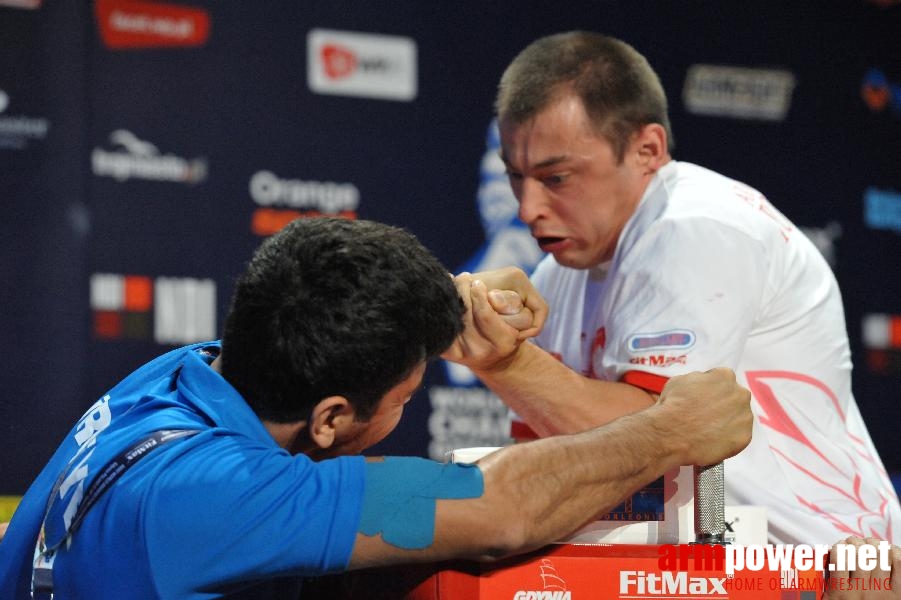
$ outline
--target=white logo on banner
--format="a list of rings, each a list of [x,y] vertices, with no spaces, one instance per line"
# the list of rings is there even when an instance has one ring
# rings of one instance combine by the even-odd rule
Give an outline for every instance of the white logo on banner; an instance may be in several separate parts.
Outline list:
[[[695,598],[699,596],[721,596],[728,597],[728,592],[726,588],[726,578],[689,576],[688,572],[682,571],[678,572],[666,571],[659,573],[632,570],[620,571],[620,594],[632,597],[648,597],[657,596],[669,598]]]
[[[784,70],[747,68],[729,66],[696,64],[689,68],[683,90],[683,101],[688,112],[696,114],[738,118],[783,121],[791,104],[791,98],[795,83],[795,77],[791,72]]]
[[[109,338],[127,337],[145,340],[150,335],[149,316],[153,312],[153,339],[160,344],[184,344],[216,338],[217,288],[215,280],[185,277],[151,277],[144,275],[130,275],[111,273],[93,273],[90,278],[90,305],[92,310],[131,316],[131,321],[124,317],[121,324],[110,327],[109,321],[100,332],[100,337]],[[147,315],[146,320],[140,319],[141,315]]]
[[[110,135],[110,143],[114,146],[119,146],[123,150],[109,151],[96,147],[92,153],[92,170],[95,175],[111,177],[121,182],[134,178],[143,180],[166,181],[194,184],[200,183],[206,179],[208,169],[206,160],[201,158],[187,159],[170,154],[161,155],[154,144],[141,140],[128,130],[121,129],[113,131]]]
[[[411,38],[320,29],[313,29],[307,35],[308,67],[307,71],[308,85],[312,91],[322,94],[365,97],[403,101],[411,101],[417,96],[417,46]]]
[[[280,206],[303,210],[317,210],[325,214],[337,214],[343,211],[356,211],[359,205],[360,193],[358,188],[351,183],[322,182],[310,180],[282,179],[270,171],[263,170],[255,173],[250,179],[249,190],[254,202],[261,206]]]
[[[214,338],[216,334],[216,283],[210,279],[178,278],[158,277],[155,282],[154,293],[155,297],[154,314],[154,339],[158,344],[172,344],[187,343]]]
[[[901,324],[901,318],[889,314],[869,313],[862,318],[862,329],[864,346],[869,349],[888,349],[893,347],[893,329],[899,324]]]
[[[99,273],[91,275],[90,282],[90,304],[92,309],[112,311],[117,310],[123,310],[125,306],[125,279],[124,275]]]
[[[47,118],[37,118],[20,115],[11,115],[9,116],[0,116],[0,148],[24,149],[30,140],[41,140],[45,138],[51,125]],[[0,113],[4,113],[11,103],[9,95],[4,91],[0,89]]]

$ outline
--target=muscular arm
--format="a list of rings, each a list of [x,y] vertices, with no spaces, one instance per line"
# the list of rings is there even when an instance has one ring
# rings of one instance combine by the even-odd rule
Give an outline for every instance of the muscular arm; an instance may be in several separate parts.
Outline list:
[[[518,331],[499,315],[507,309],[488,297],[489,291],[503,287],[514,291],[531,300],[534,313],[544,315],[547,309],[523,272],[507,269],[499,277],[495,271],[463,276],[456,278],[458,290],[468,309],[465,321],[466,329],[454,345],[444,354],[445,358],[468,366],[488,388],[494,392],[541,436],[578,432],[607,423],[621,416],[649,407],[656,399],[644,390],[627,384],[592,379],[577,373],[534,344],[523,343]]]
[[[736,384],[731,370],[717,370],[703,374],[692,374],[672,379],[654,407],[590,431],[509,446],[479,461],[485,488],[480,496],[467,499],[437,499],[433,542],[423,549],[407,550],[385,543],[380,536],[358,535],[350,565],[352,569],[404,562],[433,561],[455,558],[490,560],[533,550],[571,533],[600,512],[610,509],[628,495],[679,464],[712,464],[741,450],[750,440],[751,420],[748,392]],[[689,406],[700,399],[713,405],[714,418],[705,420],[703,433],[693,418]]]
[[[639,411],[652,405],[656,397],[641,389],[628,384],[592,379],[577,373],[536,345],[529,343],[521,345],[501,368],[472,369],[480,380],[509,406],[541,437],[578,432],[610,422],[621,416]]]

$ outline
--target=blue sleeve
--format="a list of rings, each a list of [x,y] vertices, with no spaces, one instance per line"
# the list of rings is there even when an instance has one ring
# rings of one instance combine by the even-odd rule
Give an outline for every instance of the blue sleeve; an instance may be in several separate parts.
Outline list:
[[[16,509],[5,536],[0,544],[0,598],[30,598],[30,588],[33,556],[38,535],[43,520],[48,498],[57,476],[54,468],[59,461],[51,461],[49,467],[45,468],[28,490]]]
[[[7,599],[30,598],[31,577],[35,546],[45,515],[48,499],[56,481],[67,465],[69,456],[75,452],[76,447],[70,432],[43,469],[25,493],[10,521],[9,527],[0,545],[0,598]]]
[[[345,569],[350,559],[359,525],[365,481],[365,460],[361,457],[345,457],[314,463],[304,455],[294,456],[276,449],[245,445],[240,439],[225,439],[197,446],[182,459],[160,467],[146,497],[142,517],[149,563],[157,587],[162,597],[183,597],[191,591],[222,589],[223,582],[251,581],[274,576],[316,575]]]

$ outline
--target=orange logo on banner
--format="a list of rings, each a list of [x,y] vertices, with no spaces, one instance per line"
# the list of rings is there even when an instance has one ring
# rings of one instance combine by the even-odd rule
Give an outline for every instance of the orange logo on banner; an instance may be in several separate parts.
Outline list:
[[[153,282],[150,277],[133,275],[127,275],[124,279],[124,309],[128,311],[143,312],[149,311],[153,305]]]
[[[96,0],[95,5],[96,15],[101,39],[106,46],[114,49],[164,47],[193,47],[205,44],[209,38],[210,20],[208,13],[202,9],[191,7],[144,2],[136,0]]]
[[[256,235],[265,237],[276,233],[282,229],[285,225],[298,218],[306,218],[324,216],[331,216],[345,218],[351,220],[357,219],[356,211],[344,210],[334,214],[328,214],[317,211],[309,211],[283,210],[267,208],[259,208],[254,211],[251,220],[251,231]]]
[[[862,97],[867,106],[872,110],[876,111],[880,111],[886,108],[891,98],[891,94],[887,87],[880,87],[868,84],[864,86],[861,92]]]

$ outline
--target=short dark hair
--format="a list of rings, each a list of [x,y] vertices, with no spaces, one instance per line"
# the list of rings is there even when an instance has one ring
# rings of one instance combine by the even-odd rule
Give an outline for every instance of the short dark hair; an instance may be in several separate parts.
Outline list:
[[[312,408],[323,398],[337,394],[350,399],[360,420],[368,420],[384,394],[407,377],[419,364],[444,352],[462,330],[464,306],[446,269],[412,234],[400,228],[370,221],[326,217],[297,219],[261,244],[237,283],[225,324],[222,342],[222,375],[237,389],[261,419],[282,423],[307,419]]]
[[[502,75],[494,107],[499,119],[521,124],[534,117],[564,93],[573,93],[581,100],[596,131],[611,143],[620,162],[633,134],[647,124],[658,123],[665,128],[670,151],[674,144],[669,118],[666,95],[657,75],[645,58],[630,45],[618,39],[587,31],[573,31],[546,36],[534,41],[517,55]]]

